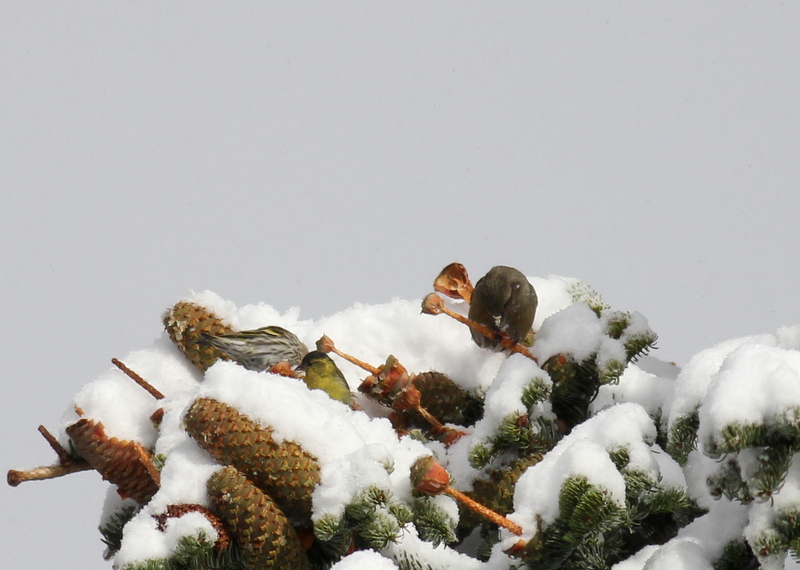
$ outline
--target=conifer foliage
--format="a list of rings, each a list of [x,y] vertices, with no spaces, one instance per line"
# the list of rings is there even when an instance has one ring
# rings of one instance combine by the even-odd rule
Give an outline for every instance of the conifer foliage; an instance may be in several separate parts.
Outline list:
[[[146,390],[136,388],[114,370],[78,395],[58,439],[41,430],[60,459],[55,466],[8,473],[11,485],[93,469],[114,485],[115,498],[99,530],[117,570],[327,569],[356,559],[355,552],[372,551],[400,569],[505,568],[605,570],[642,552],[653,552],[646,570],[664,570],[669,552],[691,538],[706,567],[723,570],[779,563],[788,554],[800,558],[800,486],[800,391],[792,383],[800,378],[800,331],[786,330],[774,337],[734,342],[699,355],[677,377],[664,375],[665,365],[647,356],[658,339],[640,313],[612,309],[591,289],[578,281],[559,278],[530,279],[539,303],[527,306],[528,318],[538,311],[531,330],[508,333],[501,324],[514,315],[482,313],[483,323],[468,319],[473,287],[464,267],[453,263],[440,274],[422,306],[400,301],[381,307],[358,307],[317,324],[286,319],[267,307],[239,310],[208,292],[177,303],[164,314],[165,340],[129,356],[131,368],[139,368],[146,380],[117,361],[119,368]],[[247,318],[250,328],[272,325],[290,328],[306,343],[334,356],[359,403],[351,407],[297,381],[304,373],[285,363],[264,372],[247,370],[202,341],[206,334],[230,334]],[[116,397],[126,424],[107,414],[102,406]],[[704,524],[725,527],[714,539],[697,534]],[[357,354],[339,352],[328,332]],[[762,394],[741,407],[741,394]],[[702,485],[687,485],[688,467]],[[473,342],[474,335],[486,335],[488,342]]]

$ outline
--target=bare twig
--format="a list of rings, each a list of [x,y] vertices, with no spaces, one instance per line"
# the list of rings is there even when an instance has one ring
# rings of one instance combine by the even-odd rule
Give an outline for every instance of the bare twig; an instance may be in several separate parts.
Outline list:
[[[319,351],[327,353],[328,352],[332,352],[351,363],[369,372],[374,375],[381,373],[379,369],[348,354],[342,352],[337,349],[331,339],[325,335],[319,339],[316,344]]]
[[[434,315],[444,314],[466,325],[477,332],[491,339],[498,341],[502,347],[512,352],[516,352],[524,355],[538,364],[537,358],[533,356],[529,349],[523,345],[515,341],[505,334],[491,329],[484,325],[461,315],[451,310],[446,307],[442,298],[437,293],[430,293],[424,299],[422,305],[422,313]]]
[[[166,398],[162,393],[146,381],[135,372],[130,369],[123,363],[116,358],[112,358],[112,363],[143,388],[155,398],[159,400]]]
[[[93,469],[86,461],[77,461],[73,460],[71,464],[67,465],[59,465],[45,466],[25,471],[9,470],[7,474],[7,481],[10,486],[15,487],[24,482],[29,481],[53,479],[73,473]]]
[[[507,518],[492,510],[463,493],[455,489],[448,485],[444,490],[444,493],[452,497],[491,522],[508,530],[518,536],[522,535],[523,531],[522,527]]]
[[[60,466],[67,466],[75,463],[75,460],[48,430],[44,425],[39,425],[38,430],[58,456]]]

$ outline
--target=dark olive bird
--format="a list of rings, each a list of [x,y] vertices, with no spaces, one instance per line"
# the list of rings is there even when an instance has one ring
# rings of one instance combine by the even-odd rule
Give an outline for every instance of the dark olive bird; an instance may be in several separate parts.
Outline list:
[[[523,274],[516,269],[504,266],[495,266],[477,282],[473,291],[468,314],[469,318],[494,330],[506,334],[514,341],[523,342],[530,333],[538,304],[538,298],[534,288]],[[477,345],[484,348],[499,349],[499,342],[472,330],[472,338]]]
[[[333,360],[326,354],[320,351],[312,351],[306,355],[296,369],[305,373],[303,380],[310,389],[319,389],[325,391],[331,398],[349,405],[352,403],[352,394],[346,379]]]
[[[262,371],[267,370],[279,362],[286,362],[295,367],[308,352],[307,347],[291,332],[279,326],[268,326],[257,329],[226,334],[218,335],[203,333],[203,342],[212,346],[230,358],[249,370]]]

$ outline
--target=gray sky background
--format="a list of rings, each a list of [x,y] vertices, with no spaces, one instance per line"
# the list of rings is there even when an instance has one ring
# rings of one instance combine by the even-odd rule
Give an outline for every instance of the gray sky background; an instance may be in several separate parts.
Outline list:
[[[210,289],[240,305],[263,301],[283,310],[299,305],[303,317],[316,319],[359,303],[423,297],[440,268],[455,259],[465,264],[475,280],[495,264],[513,265],[527,274],[581,277],[616,308],[642,311],[660,337],[658,357],[684,364],[693,353],[723,340],[800,323],[798,251],[800,191],[800,4],[772,2],[451,2],[198,3],[12,2],[0,3],[0,308],[5,330],[0,348],[0,367],[5,405],[0,421],[4,470],[52,463],[53,454],[35,429],[40,423],[54,429],[76,391],[110,367],[110,359],[147,345],[161,333],[160,313],[189,290]],[[106,486],[94,472],[0,490],[0,551],[7,568],[107,568],[96,528]]]

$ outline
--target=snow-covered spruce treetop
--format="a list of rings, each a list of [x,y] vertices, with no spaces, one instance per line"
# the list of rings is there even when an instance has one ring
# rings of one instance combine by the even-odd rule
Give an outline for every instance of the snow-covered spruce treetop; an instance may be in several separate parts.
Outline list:
[[[611,309],[596,293],[576,279],[527,277],[507,268],[491,272],[473,288],[465,269],[453,263],[434,281],[435,292],[421,301],[394,300],[383,305],[358,305],[322,320],[303,320],[295,309],[282,314],[266,304],[239,307],[207,290],[180,301],[164,314],[165,333],[150,346],[130,353],[78,393],[62,419],[57,436],[41,430],[58,455],[58,464],[27,471],[8,471],[10,485],[94,468],[111,483],[100,525],[107,556],[119,570],[309,568],[364,569],[725,569],[794,567],[790,557],[800,555],[800,465],[794,459],[800,447],[800,326],[724,343],[696,355],[683,370],[645,355],[657,340],[642,314]]]

